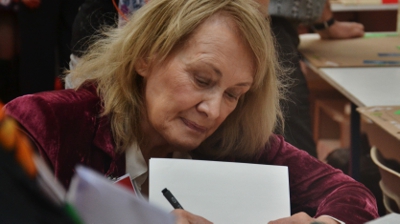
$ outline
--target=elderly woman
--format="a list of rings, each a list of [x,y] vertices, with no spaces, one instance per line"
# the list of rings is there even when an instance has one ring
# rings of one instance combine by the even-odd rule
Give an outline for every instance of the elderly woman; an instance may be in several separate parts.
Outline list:
[[[70,79],[79,86],[74,90],[66,90],[22,96],[6,105],[7,114],[15,118],[31,137],[41,155],[45,158],[60,181],[67,187],[73,174],[75,165],[79,163],[92,167],[107,176],[121,176],[128,171],[145,196],[148,192],[147,165],[150,157],[176,157],[282,165],[289,166],[292,211],[294,215],[275,222],[310,223],[316,221],[339,224],[339,220],[349,223],[362,223],[377,217],[375,200],[367,189],[339,171],[327,166],[285,142],[283,138],[272,133],[282,117],[279,106],[280,93],[279,70],[269,26],[255,2],[246,0],[153,0],[138,11],[123,28],[113,30],[91,47],[73,71]],[[174,211],[180,223],[210,223],[206,219],[178,209]]]

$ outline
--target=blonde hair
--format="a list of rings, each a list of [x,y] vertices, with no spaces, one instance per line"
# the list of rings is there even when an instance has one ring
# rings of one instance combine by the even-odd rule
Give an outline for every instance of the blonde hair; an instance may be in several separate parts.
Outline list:
[[[123,151],[134,141],[139,141],[143,138],[140,128],[141,112],[144,106],[142,94],[143,83],[142,77],[135,71],[134,67],[138,60],[151,58],[157,55],[157,59],[163,60],[170,54],[174,47],[179,47],[201,23],[217,13],[222,13],[233,19],[242,38],[250,48],[254,56],[256,68],[253,86],[241,99],[236,108],[213,134],[200,145],[195,151],[213,157],[254,155],[267,141],[278,122],[283,120],[279,104],[281,85],[278,78],[280,71],[268,21],[258,9],[258,5],[255,1],[242,0],[153,0],[134,14],[123,28],[114,29],[106,33],[106,37],[97,41],[83,57],[71,75],[71,80],[75,82],[94,81],[97,85],[98,94],[102,98],[104,105],[103,115],[110,115],[112,130],[118,151]]]

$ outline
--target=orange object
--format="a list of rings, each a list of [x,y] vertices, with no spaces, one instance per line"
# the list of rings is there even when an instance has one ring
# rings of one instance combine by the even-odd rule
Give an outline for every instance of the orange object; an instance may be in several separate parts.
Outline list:
[[[18,136],[18,140],[16,143],[16,152],[15,156],[17,161],[23,168],[30,178],[32,178],[36,177],[37,172],[36,167],[33,160],[33,151],[31,147],[30,143],[26,135],[22,134],[22,132],[20,132],[16,135]]]
[[[15,153],[15,159],[20,165],[24,170],[29,177],[32,178],[36,177],[37,171],[36,167],[33,160],[33,151],[32,147],[28,138],[24,133],[19,130],[18,124],[15,120],[11,118],[6,116],[3,107],[3,105],[0,101],[0,144],[4,150]]]
[[[17,140],[17,129],[15,128],[17,124],[16,123],[15,121],[8,118],[6,118],[0,120],[0,139],[1,145],[3,145],[6,150],[10,150],[11,151],[16,144]]]

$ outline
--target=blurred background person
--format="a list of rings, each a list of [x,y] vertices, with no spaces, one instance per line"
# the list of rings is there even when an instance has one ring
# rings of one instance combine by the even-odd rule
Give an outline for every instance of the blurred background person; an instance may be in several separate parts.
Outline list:
[[[269,13],[271,17],[271,26],[278,45],[277,49],[279,60],[282,66],[288,69],[288,74],[290,78],[289,85],[291,85],[290,91],[287,92],[287,100],[280,102],[284,112],[285,122],[285,129],[283,134],[287,142],[292,144],[300,149],[307,151],[311,155],[317,158],[316,144],[313,139],[310,110],[309,93],[306,80],[300,65],[301,56],[297,49],[300,42],[297,28],[301,24],[310,26],[324,39],[337,39],[363,37],[364,31],[363,24],[352,22],[335,21],[328,0],[284,0],[270,0],[269,9]]]

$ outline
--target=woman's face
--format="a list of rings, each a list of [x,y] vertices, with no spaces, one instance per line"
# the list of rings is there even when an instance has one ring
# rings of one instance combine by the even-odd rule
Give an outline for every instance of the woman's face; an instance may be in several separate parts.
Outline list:
[[[218,15],[205,21],[195,32],[182,47],[172,53],[165,61],[158,63],[147,63],[143,61],[139,62],[136,69],[140,75],[144,77],[145,83],[145,99],[147,118],[142,124],[145,137],[150,136],[148,140],[152,141],[156,144],[166,144],[174,146],[175,150],[191,150],[195,148],[216,130],[237,105],[239,98],[249,90],[253,82],[254,67],[253,58],[250,50],[237,35],[232,21],[225,16]]]

